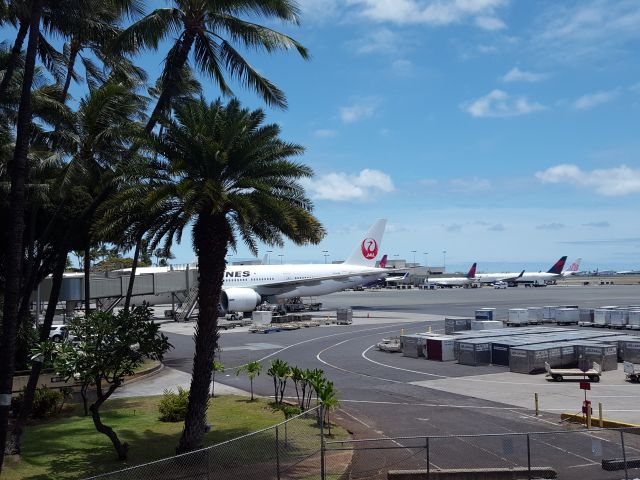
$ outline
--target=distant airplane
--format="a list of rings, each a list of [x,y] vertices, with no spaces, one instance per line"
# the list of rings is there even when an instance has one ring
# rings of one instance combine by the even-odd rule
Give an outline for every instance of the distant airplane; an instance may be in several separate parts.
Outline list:
[[[435,276],[431,278],[427,279],[427,285],[434,285],[442,287],[452,287],[456,286],[460,287],[464,286],[468,286],[478,281],[476,278],[476,268],[477,264],[474,262],[466,276],[456,277],[439,277]]]
[[[552,281],[562,277],[563,275],[562,271],[566,262],[567,257],[563,256],[546,272],[525,272],[525,269],[519,273],[509,273],[491,273],[475,274],[481,283],[493,283],[497,281],[505,281],[512,284],[519,283],[536,283]]]

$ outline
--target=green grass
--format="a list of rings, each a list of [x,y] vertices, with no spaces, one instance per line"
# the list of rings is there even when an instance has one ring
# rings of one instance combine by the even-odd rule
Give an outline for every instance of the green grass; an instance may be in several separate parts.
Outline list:
[[[21,458],[6,457],[2,476],[3,480],[32,479],[36,480],[80,478],[123,468],[173,455],[183,424],[159,422],[157,404],[161,397],[142,397],[132,399],[120,399],[106,402],[102,414],[103,422],[113,428],[121,441],[130,443],[129,458],[126,462],[119,462],[109,439],[96,431],[91,418],[82,416],[80,407],[75,408],[65,416],[29,426],[24,432]],[[267,402],[261,399],[251,402],[246,397],[220,396],[211,402],[208,412],[208,420],[213,430],[205,435],[205,445],[212,445],[271,426],[284,420],[282,413],[272,411]],[[273,429],[259,435],[243,440],[241,444],[233,444],[228,447],[220,447],[216,455],[216,464],[230,469],[272,460],[275,454],[275,433]],[[283,459],[315,451],[319,444],[319,431],[312,418],[289,423],[286,434],[286,448],[282,448],[286,433],[280,429],[279,438]],[[333,438],[346,438],[346,432],[338,427],[332,427]]]

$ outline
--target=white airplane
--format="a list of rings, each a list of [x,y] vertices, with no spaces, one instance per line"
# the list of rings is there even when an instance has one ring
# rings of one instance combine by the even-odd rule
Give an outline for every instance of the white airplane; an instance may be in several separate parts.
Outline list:
[[[554,281],[563,276],[563,270],[567,257],[563,256],[546,272],[525,272],[525,269],[519,273],[513,273],[509,272],[505,273],[492,273],[476,274],[476,277],[479,278],[481,283],[493,283],[499,281],[504,281],[513,284],[521,283],[525,284],[550,282]]]
[[[562,277],[567,277],[575,275],[579,273],[580,273],[580,264],[582,260],[582,258],[577,258],[569,267],[568,269],[563,271],[562,273]]]
[[[435,277],[427,279],[427,285],[434,285],[444,287],[464,286],[468,286],[478,281],[476,278],[476,264],[474,262],[466,276],[456,277]]]
[[[381,242],[386,225],[386,219],[378,219],[358,243],[351,255],[342,264],[292,264],[227,266],[224,275],[223,289],[220,300],[221,314],[227,311],[240,312],[248,312],[253,310],[265,300],[270,302],[295,297],[323,295],[366,284],[377,278],[384,278],[393,270],[375,267],[376,261],[379,255]],[[151,296],[146,295],[132,298],[136,305],[144,301],[151,305],[170,303],[165,295]],[[169,271],[171,267],[143,267],[136,270],[136,274],[160,273]],[[125,268],[122,272],[131,271]]]

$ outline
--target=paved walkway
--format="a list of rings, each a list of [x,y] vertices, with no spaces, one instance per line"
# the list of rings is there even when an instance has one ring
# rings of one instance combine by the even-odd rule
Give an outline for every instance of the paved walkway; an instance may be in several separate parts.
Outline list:
[[[160,370],[145,377],[128,383],[114,392],[112,398],[124,398],[131,397],[161,395],[165,389],[173,389],[175,392],[179,386],[189,390],[191,378],[190,374],[165,366],[163,366]],[[248,392],[216,382],[214,389],[216,395],[236,395],[249,396]]]

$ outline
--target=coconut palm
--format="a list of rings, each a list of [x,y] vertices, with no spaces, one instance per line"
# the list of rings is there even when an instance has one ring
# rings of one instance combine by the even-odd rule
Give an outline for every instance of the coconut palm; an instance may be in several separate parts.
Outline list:
[[[251,401],[255,400],[254,399],[253,386],[253,381],[255,377],[260,375],[263,365],[258,361],[253,361],[241,366],[236,369],[236,376],[245,373],[250,380]]]
[[[261,50],[269,53],[279,50],[295,49],[304,58],[308,57],[307,50],[292,38],[276,31],[238,17],[242,15],[260,18],[274,19],[298,24],[298,8],[294,0],[240,0],[236,1],[190,0],[170,0],[173,7],[157,9],[130,26],[119,36],[113,46],[116,51],[134,53],[147,48],[155,50],[164,39],[172,37],[177,38],[165,58],[161,79],[162,83],[161,93],[144,131],[151,132],[163,113],[167,111],[183,72],[183,67],[188,64],[189,56],[193,52],[193,61],[199,70],[213,79],[225,96],[232,93],[224,75],[224,70],[258,93],[268,105],[286,107],[286,100],[283,92],[251,66],[236,49],[232,42],[254,50]]]
[[[298,180],[312,175],[311,168],[289,159],[303,153],[303,147],[279,139],[280,128],[275,124],[263,125],[265,114],[260,110],[242,109],[237,99],[224,106],[220,100],[209,104],[202,98],[177,105],[172,119],[164,119],[162,136],[153,136],[152,146],[166,166],[163,173],[147,181],[155,187],[151,198],[165,212],[158,216],[158,225],[151,230],[153,249],[164,239],[164,247],[169,247],[175,237],[179,242],[186,227],[193,224],[192,236],[199,267],[198,300],[199,306],[193,371],[187,416],[178,451],[191,450],[201,445],[213,359],[218,337],[217,330],[218,306],[225,268],[225,258],[229,247],[235,248],[238,241],[243,241],[255,255],[258,241],[275,246],[282,246],[284,236],[296,244],[319,243],[325,230],[311,212],[312,206]]]

